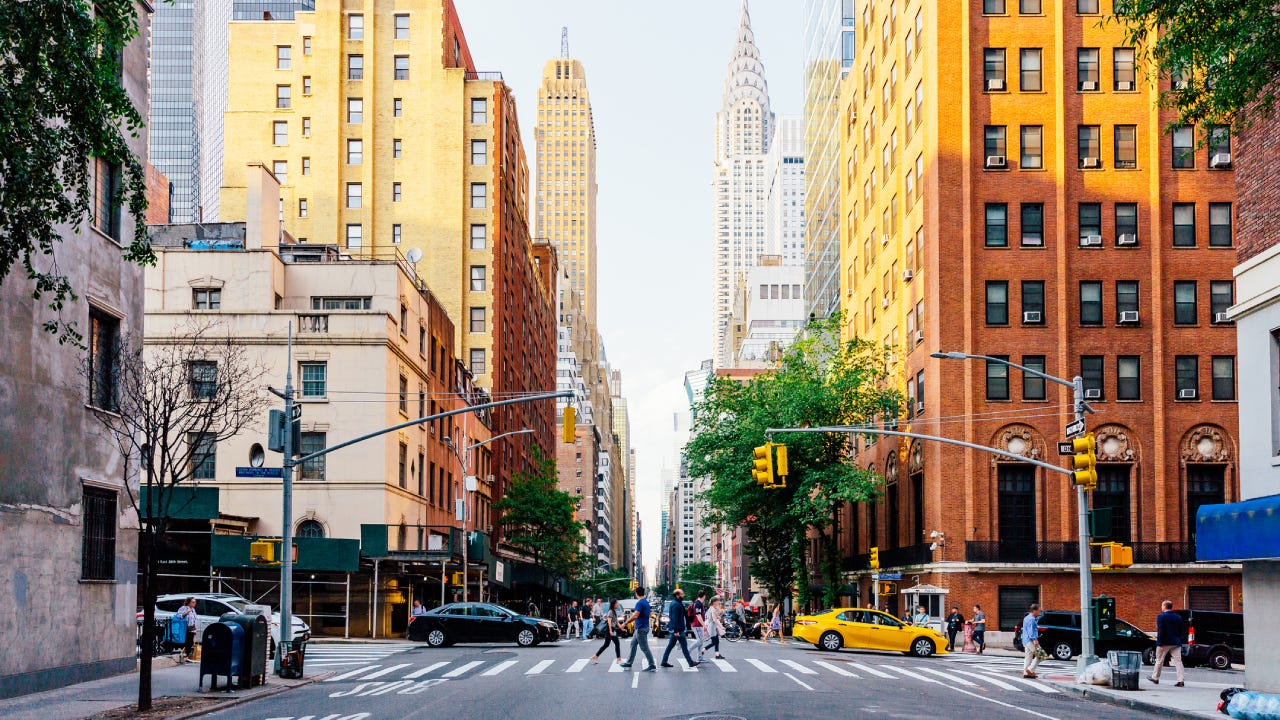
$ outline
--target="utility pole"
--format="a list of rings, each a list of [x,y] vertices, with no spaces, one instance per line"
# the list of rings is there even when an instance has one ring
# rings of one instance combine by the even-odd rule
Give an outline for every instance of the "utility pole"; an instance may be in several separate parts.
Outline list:
[[[1088,489],[1082,484],[1077,484],[1078,523],[1079,527],[1079,556],[1082,650],[1077,662],[1077,678],[1083,678],[1085,667],[1096,661],[1094,632],[1092,620],[1091,537],[1089,523],[1089,512]],[[1084,399],[1083,380],[1081,376],[1074,376],[1072,383],[1074,420],[1080,424],[1082,436],[1084,433],[1085,413],[1087,406]]]
[[[288,322],[287,335],[287,363],[284,393],[286,431],[283,437],[282,489],[282,516],[280,622],[275,660],[275,671],[279,674],[283,655],[292,646],[292,619],[291,615],[293,558],[292,547],[292,491],[293,455],[298,448],[293,447],[293,428],[295,407],[292,380],[292,322]]]

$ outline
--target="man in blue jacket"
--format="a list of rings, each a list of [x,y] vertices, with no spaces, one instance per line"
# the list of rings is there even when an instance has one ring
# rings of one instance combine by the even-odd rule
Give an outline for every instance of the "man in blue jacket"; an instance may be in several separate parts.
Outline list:
[[[1162,611],[1157,617],[1157,650],[1155,658],[1155,667],[1149,681],[1158,685],[1161,671],[1167,657],[1171,657],[1171,661],[1176,670],[1176,687],[1184,687],[1184,667],[1181,656],[1182,641],[1185,636],[1185,623],[1181,615],[1173,611],[1173,601],[1165,600],[1162,604]]]
[[[683,603],[684,592],[680,589],[676,589],[668,606],[668,630],[670,638],[662,659],[661,666],[665,668],[675,667],[667,661],[674,647],[678,641],[685,660],[691,668],[699,664],[691,658],[687,645],[685,634],[687,627],[686,609]]]

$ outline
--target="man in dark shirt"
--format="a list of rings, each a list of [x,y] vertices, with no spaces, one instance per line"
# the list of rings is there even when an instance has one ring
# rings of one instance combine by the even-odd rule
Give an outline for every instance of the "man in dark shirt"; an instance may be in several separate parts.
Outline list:
[[[685,659],[690,667],[695,667],[698,663],[691,658],[687,645],[685,634],[687,627],[686,609],[683,602],[684,592],[680,589],[676,589],[668,606],[668,631],[670,635],[669,641],[663,656],[661,665],[666,668],[675,667],[668,662],[671,653],[677,642],[678,642]]]
[[[635,659],[637,647],[642,651],[648,662],[644,672],[655,672],[656,668],[648,643],[648,637],[650,630],[651,606],[646,597],[644,587],[638,586],[634,592],[638,600],[629,619],[635,621],[635,630],[631,640],[629,658],[621,667],[630,669]]]
[[[964,622],[964,618],[959,612],[958,607],[952,607],[950,612],[946,619],[946,625],[948,640],[947,651],[950,652],[954,650],[956,635],[963,631]]]
[[[1173,612],[1173,601],[1165,600],[1162,604],[1162,611],[1157,617],[1157,649],[1153,673],[1149,679],[1153,683],[1158,684],[1161,671],[1167,657],[1171,657],[1171,661],[1176,670],[1176,687],[1184,687],[1184,667],[1181,656],[1181,647],[1186,634],[1185,623],[1181,615]]]

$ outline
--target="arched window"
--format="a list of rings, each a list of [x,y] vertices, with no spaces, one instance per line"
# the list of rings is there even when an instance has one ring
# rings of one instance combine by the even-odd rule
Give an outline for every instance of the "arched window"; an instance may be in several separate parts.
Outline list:
[[[324,529],[321,523],[312,519],[307,519],[299,523],[295,535],[301,538],[323,538],[325,535]]]

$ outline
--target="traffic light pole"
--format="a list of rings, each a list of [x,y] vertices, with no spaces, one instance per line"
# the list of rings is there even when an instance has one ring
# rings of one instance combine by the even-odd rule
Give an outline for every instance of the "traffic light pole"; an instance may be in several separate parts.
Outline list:
[[[1091,530],[1089,526],[1089,510],[1088,491],[1084,484],[1076,484],[1077,496],[1079,535],[1080,606],[1081,620],[1082,649],[1077,664],[1077,680],[1083,679],[1086,666],[1098,660],[1095,654],[1095,641],[1093,624],[1091,562]],[[1080,423],[1083,428],[1087,406],[1084,397],[1082,376],[1075,376],[1072,381],[1074,420]]]

